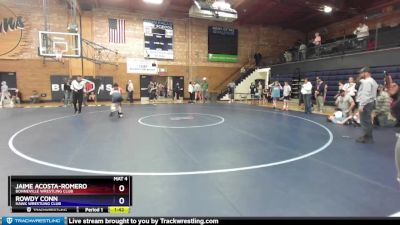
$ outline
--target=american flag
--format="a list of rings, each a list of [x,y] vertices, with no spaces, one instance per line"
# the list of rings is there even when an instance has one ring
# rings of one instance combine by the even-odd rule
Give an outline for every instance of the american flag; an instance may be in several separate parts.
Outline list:
[[[112,43],[125,43],[125,20],[123,19],[114,19],[110,18],[109,21],[109,42]]]

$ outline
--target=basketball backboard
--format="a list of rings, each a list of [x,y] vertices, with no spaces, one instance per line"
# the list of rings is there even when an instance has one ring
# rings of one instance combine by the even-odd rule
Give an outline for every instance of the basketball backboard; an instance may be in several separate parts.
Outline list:
[[[71,58],[76,58],[81,57],[81,41],[79,33],[65,33],[59,32],[39,31],[39,55],[46,57],[59,57],[60,54],[62,54],[62,57]]]

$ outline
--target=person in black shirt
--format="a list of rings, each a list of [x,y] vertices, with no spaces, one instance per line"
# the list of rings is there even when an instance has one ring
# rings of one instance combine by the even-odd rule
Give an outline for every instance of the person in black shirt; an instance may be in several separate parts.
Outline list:
[[[321,113],[323,113],[324,107],[324,103],[326,98],[327,86],[319,77],[317,77],[317,81],[316,85],[315,96],[316,101],[318,110]]]
[[[71,93],[72,95],[71,86],[71,80],[69,79],[65,79],[64,82],[63,86],[64,94],[64,106],[67,106],[71,104]]]
[[[176,83],[176,84],[173,91],[173,101],[176,95],[176,100],[179,100],[180,94],[181,89],[179,83]]]
[[[256,65],[256,66],[260,66],[262,58],[262,57],[261,53],[257,52],[258,53],[255,53],[254,57]]]
[[[256,86],[254,82],[252,82],[250,86],[250,90],[251,98],[252,103],[254,103],[256,90]]]

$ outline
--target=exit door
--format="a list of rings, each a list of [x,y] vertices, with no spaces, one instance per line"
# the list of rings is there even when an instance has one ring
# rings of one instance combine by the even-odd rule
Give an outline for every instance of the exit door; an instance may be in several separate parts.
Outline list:
[[[16,73],[14,72],[0,72],[0,82],[3,81],[5,81],[6,82],[9,89],[10,93],[14,95],[15,93],[15,89],[17,88]]]
[[[149,97],[148,86],[152,80],[152,76],[145,75],[141,75],[140,78],[140,96],[143,97]]]
[[[175,88],[177,83],[179,83],[180,88],[181,86],[180,96],[183,96],[184,92],[184,77],[182,76],[174,76],[173,79],[173,87]]]

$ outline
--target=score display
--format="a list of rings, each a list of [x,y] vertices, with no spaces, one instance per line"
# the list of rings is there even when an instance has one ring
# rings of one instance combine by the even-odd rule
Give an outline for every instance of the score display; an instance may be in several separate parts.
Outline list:
[[[220,27],[216,26],[210,26],[208,29],[208,57],[209,61],[220,62],[238,62],[238,30],[233,28]]]
[[[144,20],[143,27],[144,25],[144,40],[145,44],[144,51],[144,55],[146,59],[174,59],[173,44],[173,23],[166,21],[148,20]]]
[[[32,176],[8,176],[8,188],[9,192],[8,199],[8,204],[13,212],[51,213],[70,212],[77,213],[81,212],[88,213],[126,213],[132,204],[132,177],[130,176]]]

